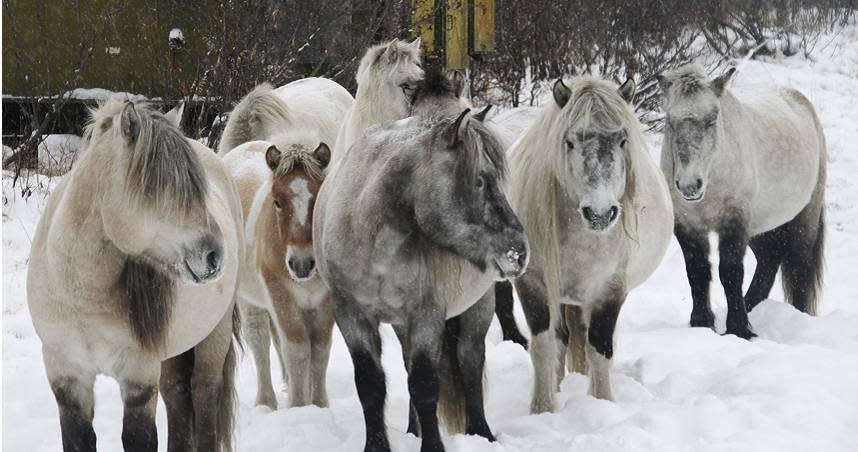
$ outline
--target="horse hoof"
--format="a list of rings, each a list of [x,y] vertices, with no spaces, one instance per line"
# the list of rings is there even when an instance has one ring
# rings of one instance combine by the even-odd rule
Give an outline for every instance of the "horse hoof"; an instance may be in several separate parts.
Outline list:
[[[257,398],[256,403],[255,401],[256,406],[262,407],[266,407],[273,411],[277,411],[277,403],[276,398],[273,394],[269,397],[261,397]]]
[[[701,315],[693,313],[690,318],[690,327],[703,327],[715,330],[714,329],[714,315],[711,311]]]
[[[753,331],[748,323],[740,327],[728,327],[724,335],[734,335],[744,339],[749,340],[758,336]]]

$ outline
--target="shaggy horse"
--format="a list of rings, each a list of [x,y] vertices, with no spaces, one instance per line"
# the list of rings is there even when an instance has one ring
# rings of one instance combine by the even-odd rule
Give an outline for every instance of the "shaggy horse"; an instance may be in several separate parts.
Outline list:
[[[533,244],[533,256],[528,273],[513,281],[532,333],[530,350],[535,373],[531,412],[552,411],[559,378],[563,375],[563,364],[566,347],[559,347],[556,337],[567,328],[572,369],[590,375],[590,395],[611,400],[610,372],[616,320],[629,291],[644,282],[655,269],[665,254],[673,225],[671,205],[667,188],[656,165],[647,154],[640,126],[629,104],[634,94],[634,83],[630,80],[619,87],[612,83],[588,77],[576,77],[567,87],[561,79],[556,82],[553,91],[554,100],[511,149],[511,196],[512,204]],[[566,306],[566,328],[560,310],[561,304]]]
[[[312,241],[312,211],[331,156],[327,143],[334,143],[336,130],[352,101],[351,96],[338,84],[326,79],[303,79],[273,91],[269,85],[259,86],[240,102],[230,117],[228,143],[237,143],[245,139],[266,141],[251,141],[225,152],[224,161],[238,185],[245,217],[245,236],[248,246],[248,253],[241,271],[238,300],[245,322],[244,334],[255,360],[257,372],[257,404],[276,409],[277,403],[272,385],[269,357],[272,319],[275,330],[274,341],[288,388],[290,406],[314,405],[327,407],[325,380],[331,342],[333,319],[327,289],[316,273]]]
[[[440,391],[442,400],[451,393],[456,378],[466,387],[476,388],[481,375],[481,366],[468,366],[468,348],[444,343],[446,321],[471,309],[495,281],[519,276],[527,266],[528,244],[520,225],[500,189],[505,168],[504,149],[492,132],[466,110],[457,115],[426,118],[416,117],[372,127],[345,155],[340,167],[326,179],[314,213],[314,244],[320,272],[329,285],[335,318],[349,349],[355,368],[355,381],[366,424],[366,450],[390,450],[384,420],[385,378],[381,363],[380,322],[393,323],[399,331],[408,372],[409,391],[422,438],[422,451],[443,450],[437,418]],[[483,415],[482,395],[470,391],[465,395],[467,432],[494,439]],[[471,327],[463,322],[450,335],[457,335],[464,343],[475,344],[485,339],[467,337]],[[442,353],[449,368],[438,376]],[[447,418],[449,425],[461,425],[461,420]],[[442,414],[460,414],[462,410],[442,410]]]
[[[368,127],[385,121],[402,119],[409,116],[413,95],[424,75],[421,62],[420,37],[409,43],[397,39],[370,47],[362,58],[356,74],[357,90],[354,102],[341,125],[334,149],[334,164],[336,165],[346,154],[351,145],[364,134]]]
[[[719,235],[719,274],[728,304],[726,332],[748,339],[755,336],[746,312],[768,296],[780,268],[787,300],[799,310],[815,316],[822,276],[824,231],[824,198],[827,152],[822,128],[811,103],[798,90],[757,87],[732,92],[725,87],[736,69],[731,69],[721,76],[709,81],[700,65],[688,65],[658,77],[665,98],[666,124],[661,160],[662,169],[671,191],[676,217],[675,235],[682,249],[693,300],[691,325],[714,328],[714,318],[709,301],[710,269],[708,232],[713,231]],[[750,288],[743,298],[742,287],[744,273],[743,258],[749,245],[758,260]]]
[[[98,373],[111,376],[118,380],[124,404],[122,441],[125,450],[157,450],[155,415],[159,381],[168,412],[170,450],[231,450],[235,356],[232,344],[234,294],[245,242],[241,236],[241,207],[235,185],[214,153],[197,142],[186,139],[168,119],[145,106],[112,99],[92,112],[88,149],[67,176],[54,188],[33,240],[27,284],[28,303],[35,329],[41,340],[47,376],[58,403],[64,450],[95,450],[93,382]]]

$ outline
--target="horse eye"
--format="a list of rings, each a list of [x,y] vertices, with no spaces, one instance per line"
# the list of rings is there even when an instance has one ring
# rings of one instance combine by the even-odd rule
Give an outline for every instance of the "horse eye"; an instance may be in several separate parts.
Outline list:
[[[571,140],[567,140],[566,143],[567,147],[571,150],[572,149],[574,149],[574,144]]]
[[[274,202],[274,204],[277,209],[281,209],[282,207],[279,201],[275,199]]]
[[[485,181],[483,177],[481,176],[477,177],[476,186],[479,189],[483,189],[485,185]]]
[[[628,140],[624,139],[620,142],[620,147],[625,147],[627,143],[627,141]]]

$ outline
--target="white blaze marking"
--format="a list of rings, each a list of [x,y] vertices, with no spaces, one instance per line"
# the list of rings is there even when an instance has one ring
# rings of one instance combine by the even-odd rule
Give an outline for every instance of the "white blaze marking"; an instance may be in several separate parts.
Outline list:
[[[294,195],[293,200],[293,218],[298,226],[304,226],[309,216],[309,202],[312,195],[308,188],[307,181],[303,179],[296,179],[288,186]]]

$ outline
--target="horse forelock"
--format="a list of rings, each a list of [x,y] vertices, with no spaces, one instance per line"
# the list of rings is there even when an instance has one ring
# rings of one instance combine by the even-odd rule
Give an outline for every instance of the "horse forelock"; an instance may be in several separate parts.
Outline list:
[[[709,82],[703,67],[698,64],[687,64],[672,72],[666,74],[669,85],[667,92],[667,99],[678,99],[684,97],[692,96],[706,88],[709,87]]]
[[[207,183],[203,166],[187,138],[165,117],[145,104],[134,104],[139,122],[139,132],[130,152],[125,180],[125,187],[131,200],[141,207],[184,215],[204,207]],[[109,136],[108,132],[112,129],[114,140],[122,140],[120,129],[120,116],[128,102],[114,98],[92,111],[86,134],[91,137],[91,146],[99,146],[101,140]],[[96,128],[103,129],[95,133]]]
[[[567,83],[572,94],[563,108],[552,102],[518,142],[512,152],[513,180],[511,197],[512,205],[528,234],[535,249],[534,256],[541,264],[550,296],[557,301],[560,262],[559,251],[559,239],[562,222],[557,217],[560,200],[558,194],[566,191],[568,180],[567,172],[566,133],[570,126],[596,134],[626,133],[627,144],[624,148],[626,183],[625,190],[620,200],[623,225],[626,235],[635,240],[632,231],[636,230],[637,214],[634,204],[636,183],[635,170],[641,163],[646,147],[638,120],[628,104],[619,94],[615,84],[583,75]]]
[[[274,180],[282,180],[294,170],[303,169],[312,180],[321,181],[324,177],[324,170],[319,161],[313,153],[313,150],[301,144],[293,144],[285,146],[277,146],[281,153],[280,161],[273,174]]]
[[[467,182],[473,183],[479,175],[482,162],[487,163],[490,168],[494,169],[502,182],[505,178],[507,173],[507,166],[504,145],[494,132],[482,122],[469,118],[466,125],[461,128],[461,139],[462,143],[458,152],[456,168],[458,177],[466,178]],[[454,124],[456,117],[448,116],[439,122],[437,126],[438,130],[445,132]]]

